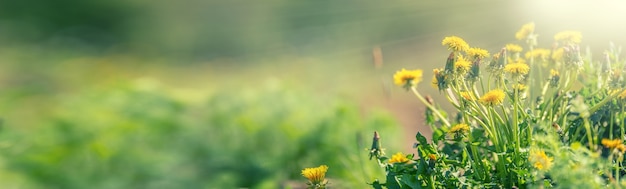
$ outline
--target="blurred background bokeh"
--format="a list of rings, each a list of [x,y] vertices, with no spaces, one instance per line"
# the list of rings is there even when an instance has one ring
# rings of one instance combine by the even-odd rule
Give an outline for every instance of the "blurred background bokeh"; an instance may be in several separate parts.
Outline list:
[[[22,0],[0,2],[0,113],[3,123],[0,133],[0,188],[285,188],[302,186],[301,168],[326,164],[330,166],[328,176],[337,188],[365,188],[367,183],[384,175],[374,162],[368,160],[366,151],[374,131],[380,131],[388,154],[400,151],[410,154],[415,132],[431,133],[423,124],[422,105],[400,88],[392,86],[391,75],[400,68],[425,70],[425,81],[418,89],[438,100],[443,100],[428,83],[432,69],[443,66],[448,51],[441,44],[441,38],[451,35],[461,36],[471,45],[495,52],[507,43],[516,43],[514,33],[526,22],[535,22],[540,46],[550,48],[555,33],[564,30],[577,30],[583,33],[583,47],[590,46],[593,53],[602,53],[611,41],[618,45],[626,44],[624,24],[626,3],[615,1],[584,2],[580,1],[431,1],[327,0],[305,1],[274,0],[260,1],[228,0],[150,0]],[[382,66],[375,67],[371,52],[379,47],[382,53]]]

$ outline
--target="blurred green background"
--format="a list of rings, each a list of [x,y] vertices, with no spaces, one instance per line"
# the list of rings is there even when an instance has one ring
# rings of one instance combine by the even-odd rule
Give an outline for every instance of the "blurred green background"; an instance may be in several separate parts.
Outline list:
[[[448,52],[440,43],[443,37],[453,35],[461,36],[472,45],[494,52],[507,43],[515,42],[514,34],[522,24],[535,21],[541,47],[550,47],[553,35],[560,30],[577,30],[583,33],[583,46],[592,46],[594,52],[602,52],[610,41],[625,45],[622,9],[626,4],[615,1],[590,2],[568,1],[431,1],[327,0],[305,1],[272,0],[262,1],[225,0],[200,1],[130,0],[23,0],[0,2],[0,116],[4,120],[0,135],[0,182],[3,188],[300,188],[305,181],[299,174],[302,168],[326,164],[330,166],[328,176],[336,188],[361,188],[383,174],[366,156],[373,130],[381,132],[388,153],[399,151],[410,153],[415,132],[431,132],[423,126],[422,105],[401,89],[391,86],[390,77],[399,68],[424,69],[426,82],[431,78],[429,70],[442,66]],[[376,47],[382,48],[384,61],[383,67],[375,68],[371,50]],[[425,82],[418,88],[438,100],[444,100]]]

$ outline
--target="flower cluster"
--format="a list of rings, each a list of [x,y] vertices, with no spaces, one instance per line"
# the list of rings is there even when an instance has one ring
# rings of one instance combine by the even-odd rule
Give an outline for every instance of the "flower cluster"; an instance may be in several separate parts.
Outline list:
[[[514,36],[523,45],[511,44],[500,46],[498,51],[490,56],[487,50],[471,46],[458,36],[445,37],[441,43],[450,51],[442,68],[434,69],[431,84],[456,112],[450,113],[440,108],[435,102],[424,97],[416,86],[421,80],[422,72],[401,69],[394,76],[395,83],[408,89],[426,106],[425,118],[433,133],[430,143],[420,132],[416,136],[416,159],[412,161],[413,156],[398,153],[389,158],[384,157],[379,161],[387,172],[387,180],[384,184],[377,182],[373,183],[374,188],[451,188],[504,188],[557,186],[568,188],[585,186],[574,183],[577,178],[569,181],[567,168],[576,169],[571,174],[595,172],[601,173],[585,181],[614,185],[626,183],[624,179],[626,145],[623,140],[626,136],[626,87],[624,75],[626,71],[626,61],[620,58],[620,49],[611,47],[598,63],[591,60],[592,56],[581,53],[580,44],[583,35],[575,30],[557,33],[554,37],[554,46],[550,49],[538,47],[534,23],[527,23]]]

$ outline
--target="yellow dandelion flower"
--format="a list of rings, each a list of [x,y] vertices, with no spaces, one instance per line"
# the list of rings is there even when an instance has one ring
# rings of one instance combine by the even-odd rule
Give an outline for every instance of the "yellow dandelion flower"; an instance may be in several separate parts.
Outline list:
[[[560,76],[560,75],[559,71],[555,70],[556,69],[551,69],[550,72],[550,76],[553,77]]]
[[[581,42],[581,38],[582,38],[581,32],[577,31],[565,31],[557,33],[554,37],[555,41],[560,42],[568,42],[575,43],[577,44]]]
[[[436,161],[437,157],[436,154],[429,154],[428,156],[429,160],[434,161]]]
[[[447,46],[449,50],[458,51],[466,51],[469,49],[469,45],[461,38],[456,36],[451,36],[449,37],[445,37],[442,42],[443,47],[444,46]]]
[[[472,58],[482,59],[487,57],[489,56],[489,52],[487,50],[479,48],[469,48],[466,53],[467,53],[468,56]]]
[[[519,74],[524,75],[528,74],[528,73],[530,69],[528,65],[524,63],[520,62],[516,62],[518,63],[512,63],[505,65],[504,70],[506,72],[513,74]]]
[[[499,105],[503,103],[506,95],[505,94],[502,90],[498,89],[497,89],[490,91],[482,96],[479,100],[483,105],[492,106]]]
[[[541,150],[531,150],[530,153],[529,160],[535,168],[542,171],[547,170],[552,166],[553,158],[546,155],[545,151]]]
[[[403,86],[408,86],[406,85],[412,86],[417,85],[422,79],[422,70],[407,70],[403,68],[402,70],[396,72],[393,77],[394,78],[394,82],[396,85]]]
[[[301,174],[310,181],[310,183],[314,185],[319,184],[323,184],[325,181],[325,175],[328,169],[328,166],[324,165],[321,165],[321,166],[313,168],[306,168],[302,170]]]
[[[460,72],[463,73],[464,73],[470,69],[471,67],[471,62],[466,59],[462,56],[458,56],[458,57],[455,63],[454,64],[455,69]]]
[[[521,40],[525,39],[526,38],[532,33],[533,33],[535,28],[535,24],[533,22],[523,25],[522,28],[518,31],[516,32],[515,37],[516,39]]]
[[[469,101],[474,100],[474,97],[472,93],[468,91],[462,91],[461,93],[460,91],[460,96],[464,99]]]
[[[506,44],[505,49],[506,47],[506,50],[512,53],[515,53],[523,51],[523,48],[520,46],[516,44]]]
[[[519,91],[523,91],[527,89],[527,86],[523,84],[515,84],[512,86],[514,90]]]
[[[613,139],[613,140],[604,138],[606,139],[602,139],[601,144],[605,147],[611,149],[617,148],[618,146],[623,145],[623,144],[622,140],[618,139]]]
[[[395,163],[405,163],[409,161],[408,157],[407,159],[406,157],[403,153],[399,152],[393,155],[392,156],[389,160],[388,163],[392,164]]]
[[[530,59],[531,57],[535,59],[548,59],[548,58],[550,55],[550,50],[546,49],[539,48],[535,49],[531,50],[533,51],[526,52],[525,57],[526,59]]]
[[[449,131],[448,129],[448,133],[465,133],[469,132],[470,128],[469,125],[462,123],[460,124],[454,125]]]
[[[555,61],[562,61],[564,56],[564,49],[562,48],[558,48],[557,50],[553,51],[551,58]]]
[[[623,100],[626,99],[626,89],[620,93],[618,97]]]

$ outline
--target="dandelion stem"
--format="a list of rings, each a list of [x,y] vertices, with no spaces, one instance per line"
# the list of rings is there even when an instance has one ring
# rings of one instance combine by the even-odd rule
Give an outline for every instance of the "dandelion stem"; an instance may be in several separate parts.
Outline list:
[[[417,90],[416,87],[411,87],[412,92],[414,93],[416,97],[430,109],[434,112],[434,114],[440,118],[445,125],[449,127],[451,126],[447,119],[442,115],[441,114],[439,110],[437,109],[431,104],[425,100]]]

